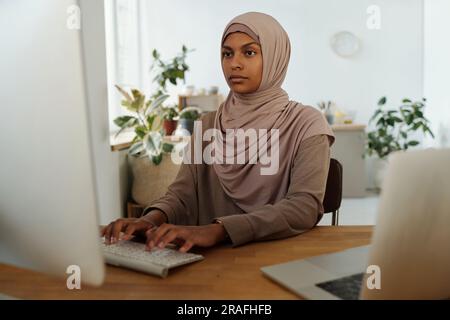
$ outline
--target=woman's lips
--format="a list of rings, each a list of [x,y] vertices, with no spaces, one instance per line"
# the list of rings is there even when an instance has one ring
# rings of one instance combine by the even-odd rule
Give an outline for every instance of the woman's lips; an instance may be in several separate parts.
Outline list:
[[[245,81],[246,79],[247,81],[247,78],[241,77],[231,77],[230,80],[231,83],[241,83]]]

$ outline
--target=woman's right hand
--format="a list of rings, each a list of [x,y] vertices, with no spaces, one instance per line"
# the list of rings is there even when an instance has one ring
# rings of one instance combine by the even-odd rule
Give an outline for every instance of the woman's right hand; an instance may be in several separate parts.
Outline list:
[[[101,236],[105,238],[105,243],[109,245],[109,244],[113,244],[118,242],[121,232],[123,232],[121,239],[125,240],[129,240],[133,235],[141,233],[144,234],[149,230],[155,227],[156,225],[149,221],[145,220],[141,218],[121,218],[112,222],[101,230]]]

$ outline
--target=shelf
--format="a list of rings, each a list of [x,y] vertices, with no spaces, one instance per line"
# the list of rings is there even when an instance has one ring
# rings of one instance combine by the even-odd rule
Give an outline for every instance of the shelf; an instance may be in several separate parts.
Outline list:
[[[332,124],[331,127],[333,131],[364,131],[366,127],[366,125],[360,124]]]
[[[111,151],[120,151],[129,148],[131,145],[131,143],[135,136],[135,134],[133,131],[123,132],[118,136],[116,138],[114,133],[110,137],[110,141]],[[174,136],[164,136],[163,138],[163,142],[172,143],[177,143],[182,141],[184,137]]]

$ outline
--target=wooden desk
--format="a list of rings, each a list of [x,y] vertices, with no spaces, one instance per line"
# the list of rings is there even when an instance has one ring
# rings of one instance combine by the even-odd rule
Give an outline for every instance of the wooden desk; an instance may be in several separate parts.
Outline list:
[[[96,288],[81,285],[81,290],[67,290],[65,280],[10,266],[0,264],[0,293],[20,298],[31,299],[299,299],[296,295],[274,283],[262,274],[260,267],[342,250],[347,248],[369,244],[372,228],[369,226],[356,226],[324,227],[320,226],[302,235],[281,240],[253,243],[237,248],[232,248],[225,245],[214,248],[195,250],[205,256],[205,260],[172,270],[167,278],[163,279],[124,269],[107,266],[105,283],[102,287]]]

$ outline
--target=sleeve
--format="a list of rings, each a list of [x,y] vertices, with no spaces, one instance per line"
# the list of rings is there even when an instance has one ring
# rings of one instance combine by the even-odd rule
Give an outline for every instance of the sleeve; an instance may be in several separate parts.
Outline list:
[[[284,238],[300,234],[314,227],[323,215],[323,202],[330,161],[330,142],[327,135],[316,135],[304,140],[299,146],[290,175],[290,184],[285,198],[272,205],[268,204],[252,212],[241,214],[225,216],[220,218],[234,247],[238,246],[251,241],[258,241]]]

